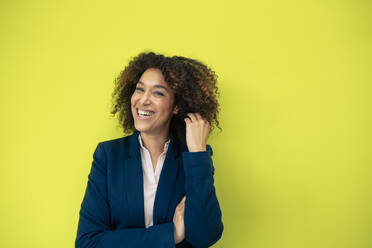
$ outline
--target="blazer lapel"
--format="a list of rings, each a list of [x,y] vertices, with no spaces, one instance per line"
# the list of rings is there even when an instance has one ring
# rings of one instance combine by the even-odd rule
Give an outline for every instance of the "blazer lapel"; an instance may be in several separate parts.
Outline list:
[[[124,174],[125,180],[126,201],[128,214],[127,217],[129,227],[145,227],[144,212],[144,202],[143,179],[143,175],[141,162],[140,145],[138,139],[139,131],[135,129],[133,135],[129,136],[128,143],[126,149],[129,153],[129,157],[126,158]],[[160,224],[167,220],[168,216],[169,208],[171,202],[172,196],[184,194],[183,183],[179,184],[177,190],[176,184],[177,178],[181,172],[180,171],[179,157],[180,153],[179,143],[174,134],[170,131],[170,141],[163,166],[160,176],[156,192],[153,211],[153,221],[154,225]]]
[[[172,198],[172,195],[175,189],[175,185],[179,170],[179,164],[178,157],[179,153],[177,140],[171,131],[170,136],[170,141],[164,162],[161,172],[158,184],[154,203],[153,214],[153,221],[154,225],[162,223],[167,220],[167,215],[169,208],[170,202]]]
[[[140,145],[138,139],[139,132],[136,130],[133,135],[129,136],[128,145],[127,149],[129,150],[129,157],[126,158],[124,174],[125,183],[126,199],[128,215],[127,214],[128,222],[128,226],[133,227],[145,227],[144,212],[144,202],[143,179],[143,175],[141,163],[140,150],[139,151]]]

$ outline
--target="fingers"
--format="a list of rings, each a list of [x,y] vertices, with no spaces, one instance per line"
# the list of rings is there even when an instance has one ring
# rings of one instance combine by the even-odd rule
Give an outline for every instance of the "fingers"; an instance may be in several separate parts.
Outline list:
[[[205,119],[207,118],[205,118],[199,113],[195,113],[195,115],[196,115],[198,120],[203,121],[208,124],[210,123]]]
[[[186,196],[184,196],[180,203],[181,205],[181,210],[183,211],[185,207],[185,204]]]
[[[177,206],[176,208],[183,208],[181,207],[185,205],[186,196],[186,194],[181,200]]]
[[[174,217],[175,220],[178,220],[179,218],[183,219],[185,207],[185,203],[186,197],[185,195],[181,200],[177,206],[175,210]]]
[[[184,203],[180,205],[179,210],[182,215],[183,215],[185,207],[185,204]]]
[[[207,122],[209,122],[199,113],[187,113],[187,117],[184,119],[188,120],[187,119],[192,122],[197,122],[195,121],[203,120]]]
[[[199,113],[195,113],[196,119],[199,120],[204,120],[204,119]]]
[[[197,119],[197,118],[194,113],[187,113],[187,115],[186,120],[188,118],[191,122],[195,122]]]
[[[179,206],[184,205],[185,204],[186,196],[186,194],[181,200],[178,205]]]
[[[184,119],[184,120],[188,126],[191,122],[191,120],[187,117],[185,118]]]

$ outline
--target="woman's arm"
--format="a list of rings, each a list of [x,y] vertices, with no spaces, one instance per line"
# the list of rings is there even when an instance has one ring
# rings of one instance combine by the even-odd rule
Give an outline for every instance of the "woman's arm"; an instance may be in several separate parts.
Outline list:
[[[75,245],[76,248],[123,248],[146,247],[158,247],[166,248],[175,247],[173,227],[173,222],[154,225],[148,228],[133,228],[112,230],[110,223],[110,213],[107,195],[107,183],[106,179],[107,172],[106,157],[104,149],[100,142],[97,146],[93,155],[93,160],[84,197],[81,206],[79,214],[79,220]]]
[[[186,197],[184,217],[185,227],[185,239],[196,248],[209,247],[218,241],[222,234],[224,228],[221,218],[221,210],[216,195],[214,185],[214,169],[213,162],[211,157],[213,153],[212,148],[207,144],[207,151],[193,152],[183,152],[182,156],[185,175],[185,179]]]

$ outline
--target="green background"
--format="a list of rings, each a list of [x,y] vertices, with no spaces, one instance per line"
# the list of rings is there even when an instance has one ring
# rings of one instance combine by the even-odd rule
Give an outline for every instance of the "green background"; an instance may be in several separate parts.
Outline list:
[[[218,75],[221,107],[220,116],[222,132],[214,132],[208,141],[214,150],[215,184],[225,228],[222,238],[214,247],[300,248],[368,248],[372,246],[371,181],[371,60],[372,54],[371,1],[324,1],[272,1],[195,1],[5,1],[0,2],[0,109],[1,113],[0,132],[0,180],[1,198],[0,247],[31,247],[44,248],[74,247],[80,206],[88,179],[94,149],[99,141],[123,137],[115,118],[109,114],[114,79],[133,56],[147,49],[170,56],[179,55],[195,58],[209,65]]]

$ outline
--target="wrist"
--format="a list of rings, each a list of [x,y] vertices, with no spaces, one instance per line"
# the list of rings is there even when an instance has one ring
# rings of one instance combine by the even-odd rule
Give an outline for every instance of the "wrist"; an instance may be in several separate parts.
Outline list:
[[[189,152],[205,152],[206,150],[206,146],[202,147],[201,145],[201,147],[191,148],[190,147]]]

